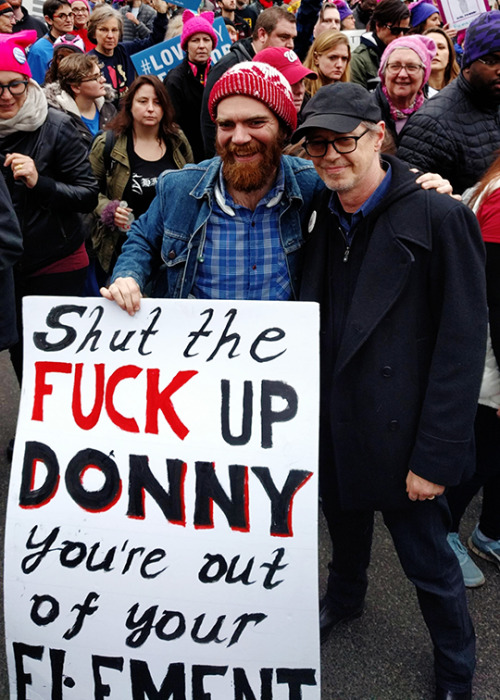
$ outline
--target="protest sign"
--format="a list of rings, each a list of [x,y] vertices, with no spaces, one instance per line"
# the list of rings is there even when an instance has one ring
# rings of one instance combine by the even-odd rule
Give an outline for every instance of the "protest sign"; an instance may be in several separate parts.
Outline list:
[[[180,44],[181,37],[177,36],[172,39],[163,42],[152,46],[131,56],[132,61],[136,70],[139,75],[151,74],[157,75],[162,81],[168,72],[182,61],[185,55]],[[228,52],[232,43],[229,37],[226,26],[222,18],[218,17],[214,22],[213,27],[218,37],[217,47],[212,51],[211,56],[212,63],[216,63],[220,58]]]
[[[438,5],[443,22],[458,30],[466,29],[469,25],[476,17],[490,9],[487,0],[437,0]]]
[[[178,6],[186,8],[192,10],[196,14],[200,5],[200,1],[198,0],[179,0],[175,3],[177,7]]]
[[[33,297],[24,299],[25,365],[8,503],[5,556],[5,611],[10,697],[49,700],[281,700],[320,699],[317,564],[318,306],[310,303],[177,300],[142,300],[141,310],[132,318],[106,299]]]

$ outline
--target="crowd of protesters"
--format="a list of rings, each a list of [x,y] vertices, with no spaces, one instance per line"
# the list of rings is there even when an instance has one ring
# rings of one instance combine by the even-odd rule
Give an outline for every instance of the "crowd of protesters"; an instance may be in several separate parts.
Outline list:
[[[0,349],[8,349],[17,377],[22,382],[22,298],[26,295],[103,295],[134,315],[144,294],[163,297],[320,301],[322,321],[320,475],[321,496],[333,543],[331,571],[319,614],[323,642],[335,625],[362,615],[375,509],[382,511],[407,577],[413,582],[434,644],[437,700],[470,699],[474,666],[474,634],[463,589],[482,585],[486,577],[460,539],[460,520],[472,498],[483,488],[481,519],[468,539],[469,549],[481,559],[500,566],[500,288],[497,275],[500,265],[500,11],[492,7],[459,32],[430,0],[407,3],[397,0],[307,0],[276,5],[270,0],[205,0],[197,13],[156,0],[107,3],[84,0],[45,0],[42,19],[30,15],[19,0],[0,0],[0,321]],[[175,36],[184,57],[164,78],[137,74],[131,56]],[[213,52],[220,40],[213,21],[222,16],[232,44],[216,63]]]

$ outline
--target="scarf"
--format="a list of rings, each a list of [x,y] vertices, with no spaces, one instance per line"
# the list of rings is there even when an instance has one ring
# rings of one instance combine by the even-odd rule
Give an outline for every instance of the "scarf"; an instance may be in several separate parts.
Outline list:
[[[414,100],[409,107],[401,109],[397,108],[392,102],[385,85],[382,85],[382,90],[388,102],[392,119],[396,122],[398,120],[406,119],[423,105],[425,98],[422,90],[419,90]]]
[[[34,80],[30,79],[26,95],[26,100],[15,116],[9,119],[0,119],[0,138],[8,136],[18,131],[28,132],[32,132],[38,129],[46,120],[48,108],[46,97],[41,87]]]

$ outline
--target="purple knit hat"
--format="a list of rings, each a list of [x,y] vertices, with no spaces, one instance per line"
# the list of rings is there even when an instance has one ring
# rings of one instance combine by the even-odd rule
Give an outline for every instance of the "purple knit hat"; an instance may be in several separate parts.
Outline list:
[[[394,50],[406,48],[414,51],[419,57],[424,67],[424,78],[422,86],[428,81],[431,71],[432,60],[436,54],[437,49],[435,43],[430,37],[422,35],[407,35],[396,39],[390,42],[387,46],[382,55],[379,70],[379,76],[383,84],[385,84],[385,67],[390,56]]]
[[[466,30],[464,51],[462,61],[462,66],[467,67],[474,61],[489,53],[500,51],[500,11],[493,10],[479,15],[469,26]]]
[[[339,12],[341,23],[347,16],[353,15],[353,11],[345,1],[346,0],[333,0],[333,2],[336,6]]]
[[[214,14],[213,12],[202,12],[200,15],[194,14],[190,9],[185,9],[182,16],[183,26],[181,37],[181,48],[185,51],[187,51],[187,42],[195,33],[204,33],[210,36],[213,44],[212,49],[216,47],[218,39],[216,33],[213,28]]]
[[[431,16],[435,14],[439,14],[438,8],[427,0],[418,0],[409,5],[410,15],[410,23],[413,28],[425,21]]]

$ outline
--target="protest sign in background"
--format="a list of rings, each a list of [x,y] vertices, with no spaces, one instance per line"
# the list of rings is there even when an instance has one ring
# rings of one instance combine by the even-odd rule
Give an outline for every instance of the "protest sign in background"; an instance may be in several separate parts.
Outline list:
[[[136,70],[139,75],[150,74],[156,75],[163,80],[168,72],[182,61],[185,55],[180,45],[181,36],[179,36],[155,45],[143,51],[137,53],[131,56],[132,61]],[[217,47],[212,51],[211,56],[212,63],[216,63],[220,58],[228,52],[232,43],[230,39],[223,19],[219,17],[213,22],[213,27],[218,37]]]
[[[202,700],[320,698],[317,581],[318,306],[299,303],[143,300],[140,312],[131,318],[112,303],[97,299],[34,297],[25,299],[25,367],[8,505],[5,556],[5,617],[11,698],[54,700],[143,699]]]
[[[458,30],[466,29],[472,21],[481,14],[489,10],[488,0],[437,0],[438,6],[443,22]]]

